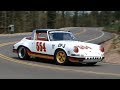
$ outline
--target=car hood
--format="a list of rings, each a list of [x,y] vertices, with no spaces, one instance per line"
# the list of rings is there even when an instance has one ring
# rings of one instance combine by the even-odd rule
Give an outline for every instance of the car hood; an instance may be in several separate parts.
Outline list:
[[[100,56],[104,53],[102,51],[101,53],[100,46],[100,45],[89,43],[77,41],[57,41],[56,43],[59,45],[57,46],[61,45],[66,47],[67,48],[69,49],[67,50],[71,50],[71,53],[76,53],[72,51],[75,49],[74,48],[74,47],[78,47],[79,51],[79,52],[75,54],[80,54],[86,56]]]
[[[81,49],[96,49],[94,48],[99,49],[100,45],[96,44],[83,42],[79,41],[54,41],[59,44],[64,44],[71,47],[77,46]]]

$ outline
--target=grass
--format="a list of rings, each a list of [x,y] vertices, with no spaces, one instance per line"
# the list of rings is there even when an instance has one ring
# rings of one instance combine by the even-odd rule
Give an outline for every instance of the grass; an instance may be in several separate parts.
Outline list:
[[[102,31],[105,31],[115,33],[120,34],[120,22],[118,22],[116,23],[104,26],[104,30]]]

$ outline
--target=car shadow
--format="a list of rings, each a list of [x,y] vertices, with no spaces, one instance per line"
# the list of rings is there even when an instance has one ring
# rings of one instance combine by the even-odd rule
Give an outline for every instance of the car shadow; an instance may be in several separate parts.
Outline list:
[[[20,59],[17,57],[10,57],[16,60],[19,60],[29,62],[37,62],[49,64],[54,64],[54,61],[52,60],[46,59],[36,58],[32,58],[24,60]]]
[[[78,67],[95,67],[102,66],[100,64],[90,65],[79,63],[70,63],[67,65],[65,66],[72,66],[75,67],[73,66]]]
[[[32,58],[28,60],[22,60],[21,61],[34,62],[42,63],[47,64],[51,64],[59,66],[56,64],[55,64],[54,60],[45,59],[39,58]],[[94,65],[90,65],[79,63],[71,63],[73,62],[66,64],[68,65],[58,65],[60,66],[65,66],[78,67],[97,67],[102,65],[100,64],[98,64],[98,63]],[[10,57],[16,60],[20,60],[18,57]]]

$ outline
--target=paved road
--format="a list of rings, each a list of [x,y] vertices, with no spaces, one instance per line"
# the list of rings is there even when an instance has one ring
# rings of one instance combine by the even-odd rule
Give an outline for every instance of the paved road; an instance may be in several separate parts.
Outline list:
[[[29,60],[20,60],[18,59],[16,54],[12,53],[12,48],[13,44],[8,45],[4,46],[3,43],[9,42],[18,41],[24,37],[29,35],[22,35],[20,36],[0,36],[0,74],[0,78],[5,79],[17,79],[15,78],[22,79],[119,79],[120,77],[120,65],[118,64],[113,64],[101,62],[93,66],[89,66],[77,64],[74,64],[66,66],[55,65],[53,62],[46,60],[33,60],[35,59]],[[79,40],[93,43],[97,43],[99,44],[104,41],[111,38],[113,35],[109,33],[103,32],[100,30],[103,28],[71,28],[73,29],[68,29],[76,35]]]
[[[77,27],[75,28],[68,29],[70,30],[70,31],[74,33],[78,39],[78,40],[91,43],[100,44],[105,41],[111,39],[113,36],[113,34],[107,32],[103,32],[102,30],[103,28],[102,27],[98,28],[94,27],[95,28],[87,27],[80,27],[82,28]],[[82,31],[81,32],[83,33],[80,33],[80,35],[78,32]],[[79,34],[77,34],[75,33],[77,33]]]

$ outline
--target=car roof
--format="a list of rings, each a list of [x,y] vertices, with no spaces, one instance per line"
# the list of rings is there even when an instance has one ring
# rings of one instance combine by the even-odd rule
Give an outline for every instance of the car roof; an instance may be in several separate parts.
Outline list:
[[[47,31],[51,32],[54,31],[52,32],[57,32],[61,31],[62,32],[67,32],[65,30],[57,29],[36,29],[32,31],[38,33],[39,33],[43,32],[41,33],[46,33]]]

